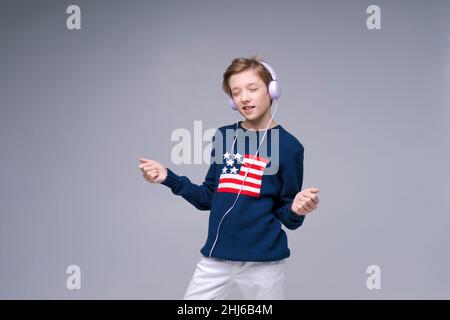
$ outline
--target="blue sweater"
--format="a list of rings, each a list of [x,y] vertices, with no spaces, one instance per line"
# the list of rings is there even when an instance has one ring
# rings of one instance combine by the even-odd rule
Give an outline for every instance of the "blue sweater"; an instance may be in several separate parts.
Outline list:
[[[170,188],[175,195],[181,196],[200,210],[210,210],[208,235],[206,242],[200,251],[204,256],[236,261],[276,261],[290,256],[286,234],[281,225],[293,230],[302,225],[305,217],[296,214],[290,209],[293,200],[302,187],[304,150],[303,145],[280,125],[268,130],[257,157],[254,156],[265,131],[248,131],[239,123],[222,127],[217,130],[213,140],[210,166],[204,181],[201,185],[194,184],[186,176],[179,176],[169,169],[166,180],[162,183]],[[238,137],[245,137],[245,143],[237,139],[235,144],[236,133]],[[245,178],[243,187],[241,181]]]

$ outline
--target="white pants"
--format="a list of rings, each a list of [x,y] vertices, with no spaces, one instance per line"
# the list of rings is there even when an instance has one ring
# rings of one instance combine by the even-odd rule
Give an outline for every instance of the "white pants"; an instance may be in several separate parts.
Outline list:
[[[286,263],[285,259],[272,262],[241,262],[224,260],[202,256],[201,260],[197,265],[196,269],[184,296],[184,300],[221,300],[226,298],[237,285],[243,293],[244,299],[262,299],[279,300],[284,298],[284,289],[285,269]]]

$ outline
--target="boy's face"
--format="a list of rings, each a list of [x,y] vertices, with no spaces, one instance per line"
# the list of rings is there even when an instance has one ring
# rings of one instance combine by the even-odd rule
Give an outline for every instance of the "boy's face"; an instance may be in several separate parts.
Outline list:
[[[240,73],[232,75],[229,80],[229,85],[232,93],[232,97],[239,111],[244,118],[250,121],[257,121],[266,115],[270,108],[270,98],[267,87],[263,81],[258,75],[256,71],[250,69]]]

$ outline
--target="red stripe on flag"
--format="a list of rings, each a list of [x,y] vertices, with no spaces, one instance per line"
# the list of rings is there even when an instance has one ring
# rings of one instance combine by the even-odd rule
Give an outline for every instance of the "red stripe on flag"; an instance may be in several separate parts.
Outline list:
[[[246,166],[245,167],[260,171],[264,171],[265,167],[262,167],[255,164],[252,165],[251,163],[243,163],[242,166]]]
[[[247,177],[259,180],[263,179],[262,178],[262,176],[248,172],[247,175]],[[245,176],[246,172],[240,171],[239,174],[241,176]]]
[[[220,178],[219,180],[219,184],[222,183],[234,183],[239,184],[238,190],[242,184],[242,181],[237,179],[229,178]],[[249,182],[247,180],[244,182],[244,186],[247,186],[259,189],[261,188],[261,185]]]
[[[262,157],[257,157],[254,159],[262,162],[265,162],[266,164],[270,162],[269,160]],[[249,154],[245,154],[244,157],[245,158],[252,160],[253,160],[254,156],[254,155]]]
[[[218,187],[217,192],[222,192],[237,193],[235,194],[239,193],[239,189],[229,188],[219,188]],[[255,197],[259,197],[259,192],[257,193],[245,190],[242,190],[240,194],[247,195]]]

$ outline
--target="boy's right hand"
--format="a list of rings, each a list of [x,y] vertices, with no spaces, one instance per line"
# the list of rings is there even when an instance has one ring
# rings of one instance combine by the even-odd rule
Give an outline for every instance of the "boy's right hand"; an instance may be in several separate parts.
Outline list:
[[[139,168],[140,168],[143,174],[143,176],[148,182],[153,183],[160,183],[164,182],[167,176],[167,170],[165,166],[160,163],[156,161],[143,158],[139,158],[140,162]]]

